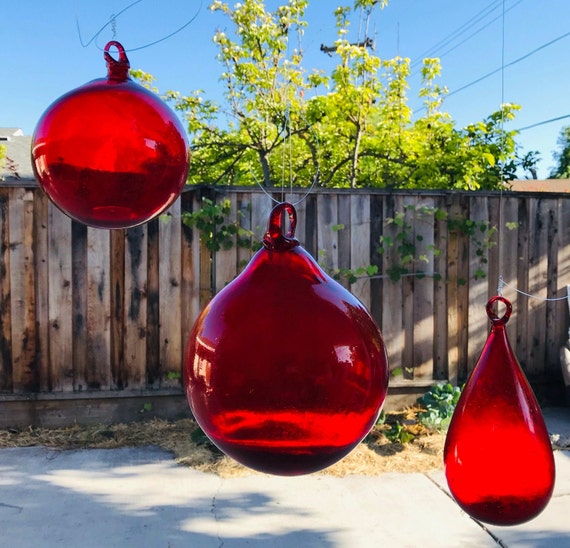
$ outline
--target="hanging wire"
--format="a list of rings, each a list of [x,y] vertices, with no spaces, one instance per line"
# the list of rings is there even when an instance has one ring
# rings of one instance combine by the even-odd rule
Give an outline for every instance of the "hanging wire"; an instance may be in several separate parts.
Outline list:
[[[305,201],[307,197],[311,194],[319,178],[320,174],[320,169],[318,165],[317,166],[316,173],[308,189],[304,195],[298,200],[292,203],[293,207]],[[255,182],[259,187],[270,199],[272,201],[276,203],[280,203],[279,200],[275,199],[261,183],[255,176],[251,170],[250,173]],[[316,133],[315,137],[316,139]]]
[[[144,0],[135,0],[116,13],[112,14],[108,20],[88,41],[84,42],[82,36],[78,16],[75,17],[77,31],[80,43],[84,48],[88,47],[91,43],[95,42],[97,48],[102,51],[104,48],[97,43],[98,38],[107,27],[111,26],[113,37],[114,40],[116,36],[116,24],[118,17]],[[133,48],[125,49],[125,52],[131,52],[141,50],[150,47],[167,40],[180,32],[189,26],[196,18],[202,9],[203,4],[203,0],[201,0],[198,8],[194,15],[181,26],[174,31],[154,41]]]
[[[285,104],[284,120],[283,127],[281,131],[284,132],[283,143],[281,158],[281,201],[285,202],[285,181],[288,175],[289,181],[289,191],[292,196],[293,192],[293,150],[291,122],[291,111],[289,99],[287,95],[288,87],[291,86],[291,80],[285,84],[284,100]],[[315,175],[308,189],[299,200],[292,203],[295,206],[303,202],[311,194],[320,176],[320,168],[318,158],[319,142],[318,135],[308,122],[307,126],[312,133],[316,143],[317,157],[317,163]],[[279,204],[279,200],[275,199],[255,176],[251,169],[250,174],[255,182],[271,201]],[[289,58],[290,54],[290,42],[289,38],[290,28],[286,29],[286,57]],[[299,46],[299,51],[301,51],[301,34],[298,32]],[[288,155],[288,162],[285,160]],[[288,165],[288,174],[287,172],[287,163]]]
[[[504,280],[502,275],[499,276],[498,294],[501,295],[500,290],[502,293],[502,290],[505,286],[508,287],[514,291],[529,298],[537,299],[538,300],[551,302],[558,301],[566,300],[568,298],[568,294],[561,297],[543,297],[531,294],[518,289],[515,287],[509,284]]]
[[[116,16],[117,15],[113,14],[111,16],[111,25],[112,39],[115,40],[117,35]]]
[[[500,126],[502,141],[501,147],[503,155],[505,155],[506,141],[504,131],[505,95],[505,12],[505,0],[502,0],[501,38],[501,98],[500,102],[501,114]],[[504,206],[503,194],[504,178],[504,169],[505,161],[500,163],[500,185],[499,208],[499,225],[498,244],[499,272],[501,272],[503,267],[503,255],[502,234]],[[502,287],[499,283],[498,295],[501,296]]]
[[[502,0],[502,26],[501,49],[501,119],[500,124],[501,130],[503,154],[505,153],[506,141],[506,137],[504,133],[505,93],[505,15],[505,0]],[[501,181],[499,201],[499,228],[500,226],[498,241],[499,265],[499,272],[502,272],[503,262],[503,247],[502,243],[503,211],[504,161],[501,165]],[[508,287],[518,293],[527,297],[543,301],[559,301],[568,299],[568,294],[562,297],[543,297],[527,293],[507,283],[504,279],[502,274],[499,274],[497,292],[497,296],[502,296],[504,287]]]

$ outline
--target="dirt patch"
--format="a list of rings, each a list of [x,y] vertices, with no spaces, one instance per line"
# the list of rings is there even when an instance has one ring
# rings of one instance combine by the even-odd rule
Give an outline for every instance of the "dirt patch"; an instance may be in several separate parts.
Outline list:
[[[177,462],[195,469],[225,477],[241,476],[255,473],[222,454],[204,437],[194,421],[187,419],[172,422],[155,419],[146,422],[53,429],[31,428],[20,430],[0,430],[0,447],[44,446],[62,450],[92,448],[108,449],[129,446],[157,446],[172,452]],[[385,422],[374,427],[365,440],[343,459],[320,473],[340,477],[355,474],[374,476],[389,472],[424,473],[442,468],[445,433],[428,431],[417,422],[417,409],[411,408],[399,412],[386,414]],[[394,430],[394,425],[400,425],[404,431],[415,437],[406,443],[389,440],[385,435]]]

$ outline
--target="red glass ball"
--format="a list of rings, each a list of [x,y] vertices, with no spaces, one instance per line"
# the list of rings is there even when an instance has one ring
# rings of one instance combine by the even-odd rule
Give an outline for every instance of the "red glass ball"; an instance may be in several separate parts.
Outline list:
[[[294,207],[289,204],[280,204],[273,210],[264,244],[241,274],[213,298],[199,317],[188,339],[184,364],[184,378],[188,401],[197,422],[216,446],[240,463],[262,472],[281,475],[296,475],[314,472],[330,465],[344,457],[363,439],[378,418],[388,387],[388,367],[384,343],[378,327],[364,306],[351,294],[324,272],[293,237],[296,219]],[[286,237],[281,234],[281,213],[289,213],[292,229]]]
[[[555,477],[555,465],[550,441],[542,413],[530,386],[510,346],[506,331],[506,325],[512,309],[510,302],[502,297],[494,297],[487,305],[487,311],[492,323],[492,328],[480,357],[460,397],[447,434],[444,450],[445,473],[450,490],[459,505],[472,517],[485,522],[498,525],[516,525],[534,518],[547,506],[553,492]],[[491,309],[496,300],[508,306],[505,315],[499,318]]]
[[[38,182],[54,203],[69,216],[87,225],[102,228],[126,228],[141,224],[158,215],[170,206],[180,194],[187,177],[189,156],[188,142],[181,123],[171,109],[153,93],[132,81],[128,75],[129,63],[123,48],[118,42],[109,42],[105,49],[109,77],[94,80],[65,94],[48,107],[35,128],[32,143],[32,163]],[[115,60],[108,52],[113,45],[119,50],[119,59]]]

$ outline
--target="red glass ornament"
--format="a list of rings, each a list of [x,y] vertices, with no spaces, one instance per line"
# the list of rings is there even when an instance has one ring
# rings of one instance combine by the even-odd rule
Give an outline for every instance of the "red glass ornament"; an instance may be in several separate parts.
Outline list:
[[[96,79],[67,93],[50,105],[40,119],[34,131],[32,143],[32,164],[39,184],[58,207],[71,217],[87,225],[110,229],[131,227],[145,222],[158,215],[171,205],[179,195],[187,177],[189,156],[188,142],[181,124],[171,109],[154,94],[131,80],[128,73],[130,65],[124,49],[120,43],[113,41],[106,45],[104,53],[108,70],[107,78]],[[114,46],[118,51],[118,60],[114,59],[108,50]]]
[[[378,418],[387,391],[388,371],[385,347],[379,328],[365,308],[356,298],[325,273],[295,239],[296,211],[290,203],[281,203],[273,209],[262,247],[238,277],[215,296],[196,321],[187,343],[184,366],[184,379],[188,401],[197,422],[216,446],[235,460],[258,471],[280,475],[300,475],[323,469],[344,457],[363,439]],[[285,211],[289,216],[290,231],[283,236],[282,217]]]
[[[555,467],[550,441],[542,413],[530,386],[510,346],[506,331],[506,324],[512,311],[512,303],[500,296],[495,296],[488,303],[486,309],[492,325],[491,330],[481,355],[460,397],[448,431],[444,451],[445,473],[450,490],[458,504],[472,517],[491,524],[502,525],[520,524],[537,516],[548,504],[554,487]],[[507,312],[499,318],[492,309],[496,301],[504,303]]]

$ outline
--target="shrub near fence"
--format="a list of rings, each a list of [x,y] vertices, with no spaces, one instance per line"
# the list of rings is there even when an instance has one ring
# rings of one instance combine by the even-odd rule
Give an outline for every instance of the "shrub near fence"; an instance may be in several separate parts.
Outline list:
[[[197,211],[205,194],[213,200],[230,199],[233,216],[260,241],[273,203],[258,188],[188,188],[164,217],[134,229],[111,231],[89,228],[68,218],[53,206],[38,187],[0,187],[0,401],[26,401],[46,395],[75,398],[157,393],[181,394],[181,368],[185,339],[197,315],[213,294],[233,279],[253,252],[237,246],[211,254],[197,232],[181,223],[181,211]],[[570,195],[564,194],[350,191],[316,189],[296,206],[298,214],[297,236],[303,246],[330,272],[358,272],[363,266],[376,275],[359,278],[349,287],[369,308],[383,331],[392,371],[398,372],[393,385],[427,385],[440,378],[462,383],[474,365],[489,331],[484,304],[496,292],[499,273],[509,285],[539,297],[563,297],[570,282]],[[558,353],[568,336],[568,303],[531,299],[506,287],[503,294],[513,302],[514,312],[509,325],[509,337],[519,360],[533,384],[551,383],[562,388]],[[300,193],[287,198],[294,202],[304,195]]]

